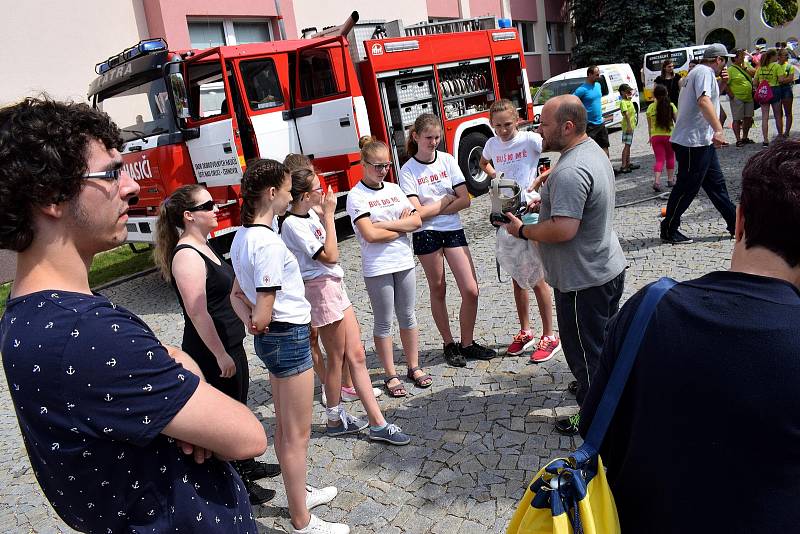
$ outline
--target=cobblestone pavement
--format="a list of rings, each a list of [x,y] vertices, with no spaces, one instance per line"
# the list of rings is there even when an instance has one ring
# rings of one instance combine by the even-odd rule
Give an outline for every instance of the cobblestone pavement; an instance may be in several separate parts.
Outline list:
[[[433,386],[425,391],[408,384],[409,396],[401,400],[379,399],[387,417],[414,437],[410,446],[396,448],[369,442],[365,436],[330,438],[324,436],[324,410],[316,402],[309,456],[309,482],[314,485],[336,485],[340,495],[329,505],[314,510],[324,519],[348,522],[356,533],[502,533],[525,486],[545,460],[571,451],[580,441],[554,433],[551,424],[555,416],[576,411],[576,399],[565,390],[571,376],[562,355],[541,365],[528,365],[526,357],[499,357],[489,362],[470,362],[466,368],[454,369],[443,364],[440,341],[429,311],[429,295],[421,267],[417,269],[418,311],[422,365],[434,376]],[[732,245],[722,221],[704,194],[700,194],[685,216],[682,230],[695,238],[694,244],[679,246],[662,245],[658,237],[659,208],[666,205],[666,195],[655,198],[651,186],[652,157],[646,138],[646,124],[639,124],[632,153],[642,169],[618,177],[615,226],[629,263],[624,299],[652,280],[666,274],[680,280],[728,267]],[[5,381],[0,379],[0,524],[5,532],[69,532],[42,496],[25,454]],[[482,196],[462,215],[482,290],[476,339],[502,351],[518,329],[507,275],[498,283],[495,267],[493,230],[488,224],[488,198]],[[183,324],[172,291],[154,275],[149,275],[104,291],[111,299],[142,316],[165,343],[179,344]],[[360,272],[358,244],[351,238],[340,244],[346,280],[361,325],[374,384],[379,385],[382,377],[372,344],[370,309]],[[249,404],[273,436],[274,412],[267,373],[248,343],[252,379]],[[289,531],[286,501],[279,478],[265,481],[265,486],[278,489],[276,500],[255,510],[262,532],[272,533]],[[742,165],[760,146],[752,145],[743,148],[727,147],[718,152],[734,203],[738,201]],[[457,331],[457,293],[454,281],[449,277],[448,303],[453,327]],[[620,132],[611,134],[613,163],[619,166]],[[406,370],[399,347],[394,351],[402,373]],[[349,410],[363,415],[362,407],[350,403]],[[541,326],[533,305],[531,313],[537,328]],[[270,446],[265,458],[274,461],[274,452]],[[752,137],[760,142],[760,133],[757,129]],[[800,117],[800,106],[795,104],[795,115]]]

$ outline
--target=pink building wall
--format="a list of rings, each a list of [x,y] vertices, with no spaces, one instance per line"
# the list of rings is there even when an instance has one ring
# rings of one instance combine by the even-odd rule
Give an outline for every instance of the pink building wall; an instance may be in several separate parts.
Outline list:
[[[562,54],[551,54],[549,57],[550,66],[551,70],[551,75],[566,72],[572,69],[569,63],[569,54],[564,53]]]
[[[532,0],[510,0],[510,7],[513,20],[530,21],[538,20],[536,2]]]
[[[502,17],[502,4],[501,0],[469,0],[470,18],[485,16],[494,16],[499,18]]]
[[[565,4],[564,0],[544,0],[545,8],[545,17],[547,22],[566,22],[567,20]]]
[[[440,18],[438,17],[447,18],[459,18],[459,0],[426,0],[427,5],[428,17]]]
[[[223,2],[216,0],[143,0],[144,8],[149,32],[151,37],[165,37],[171,49],[183,49],[191,47],[187,21],[187,17],[233,18],[240,17],[275,18],[277,14],[274,3],[262,0],[227,0]],[[281,0],[281,9],[288,38],[296,38],[296,30],[294,20],[292,0]],[[273,27],[273,34],[278,35],[277,27]]]
[[[525,54],[526,69],[529,82],[532,83],[536,81],[544,79],[542,65],[542,58],[540,54]],[[551,62],[552,64],[552,57]]]

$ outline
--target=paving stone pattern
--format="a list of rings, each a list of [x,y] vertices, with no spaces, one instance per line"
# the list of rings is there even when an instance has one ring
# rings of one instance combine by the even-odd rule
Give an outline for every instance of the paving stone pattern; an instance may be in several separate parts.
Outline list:
[[[579,439],[566,438],[552,431],[553,418],[577,411],[575,399],[565,390],[572,377],[562,356],[540,365],[527,364],[527,357],[501,356],[489,362],[471,362],[462,369],[447,367],[441,356],[441,342],[429,312],[429,294],[422,269],[417,267],[418,312],[422,364],[433,377],[433,387],[423,390],[406,383],[410,395],[404,399],[379,399],[386,416],[414,437],[411,445],[396,448],[368,441],[364,435],[333,438],[324,436],[324,409],[315,402],[309,458],[309,484],[338,486],[339,496],[329,505],[314,510],[322,518],[350,523],[354,533],[431,534],[503,532],[528,481],[547,459],[566,454],[581,443]],[[661,245],[658,234],[659,212],[667,196],[653,197],[651,171],[653,159],[646,137],[645,119],[643,114],[633,145],[633,159],[643,168],[617,178],[617,206],[615,217],[615,227],[629,263],[624,298],[664,274],[682,281],[712,270],[728,269],[732,245],[722,221],[703,192],[685,215],[682,231],[696,239],[694,244],[679,246]],[[42,496],[25,453],[5,380],[0,380],[0,524],[5,532],[69,532]],[[489,200],[484,195],[462,214],[481,289],[479,317],[475,339],[502,352],[518,328],[508,276],[498,283],[494,257],[494,232],[488,223]],[[154,274],[107,289],[104,294],[140,315],[165,343],[180,344],[183,322],[171,289]],[[351,237],[340,244],[347,286],[360,322],[373,381],[379,387],[382,377],[372,341],[370,308],[360,271],[359,245]],[[247,341],[252,378],[249,405],[263,422],[272,441],[274,414],[268,375]],[[285,496],[279,477],[262,483],[279,491],[274,501],[254,510],[263,533],[289,531]],[[742,148],[728,147],[718,152],[733,200],[738,201],[742,168],[747,158],[761,149],[759,144]],[[448,274],[448,304],[454,332],[457,336],[458,293],[452,276]],[[621,144],[619,131],[611,134],[613,161],[618,167]],[[394,354],[401,374],[406,373],[398,338]],[[537,330],[542,327],[534,304],[530,312]],[[351,402],[346,408],[357,414],[364,414],[360,405]],[[758,122],[751,137],[760,142]],[[275,461],[271,446],[264,458]],[[795,103],[795,115],[800,117],[800,107]]]

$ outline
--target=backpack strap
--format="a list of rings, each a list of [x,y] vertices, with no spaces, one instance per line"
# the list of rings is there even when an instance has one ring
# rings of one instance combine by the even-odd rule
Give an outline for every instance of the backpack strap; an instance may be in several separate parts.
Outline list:
[[[583,445],[571,455],[579,465],[597,454],[607,431],[625,387],[652,315],[659,301],[677,282],[667,277],[663,277],[649,287],[637,309],[623,341],[620,353],[614,366],[594,416]]]

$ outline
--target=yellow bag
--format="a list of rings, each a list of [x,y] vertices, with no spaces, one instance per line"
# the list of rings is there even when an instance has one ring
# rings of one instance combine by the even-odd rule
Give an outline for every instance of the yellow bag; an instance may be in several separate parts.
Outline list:
[[[580,470],[574,467],[574,458],[561,458],[551,461],[537,473],[522,499],[507,529],[507,534],[571,534],[575,533],[596,534],[620,534],[620,527],[615,502],[605,475],[605,470],[599,455],[595,455]]]
[[[673,280],[665,277],[648,287],[631,323],[583,444],[567,458],[557,458],[539,470],[523,496],[507,529],[507,534],[619,534],[621,530],[616,505],[607,480],[604,466],[598,452],[625,386],[652,314],[661,297],[677,283]]]

